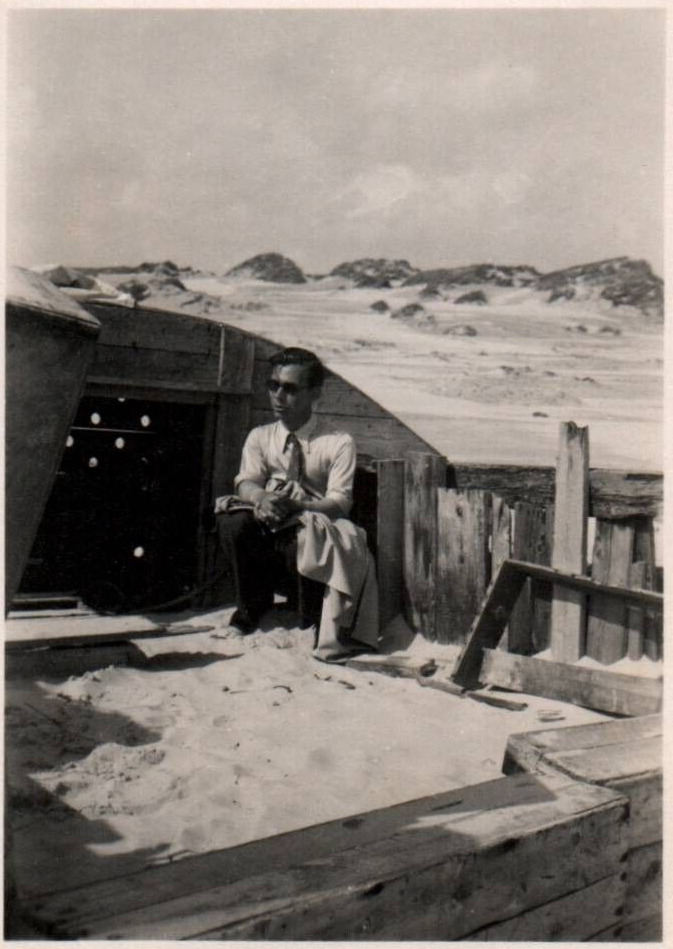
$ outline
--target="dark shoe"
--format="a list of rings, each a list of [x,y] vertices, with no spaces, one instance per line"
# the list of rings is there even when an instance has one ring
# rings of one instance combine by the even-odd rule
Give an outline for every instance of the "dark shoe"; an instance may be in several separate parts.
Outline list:
[[[235,628],[243,635],[247,635],[253,633],[258,627],[260,618],[251,616],[250,614],[242,610],[237,609],[232,615],[229,621],[228,625]]]

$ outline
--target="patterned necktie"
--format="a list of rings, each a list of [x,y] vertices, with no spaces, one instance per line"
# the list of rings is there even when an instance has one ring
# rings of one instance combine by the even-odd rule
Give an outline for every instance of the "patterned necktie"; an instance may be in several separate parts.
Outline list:
[[[303,478],[305,473],[305,463],[303,451],[300,443],[296,435],[292,432],[288,434],[286,441],[286,448],[289,452],[287,475],[287,479],[301,484]]]

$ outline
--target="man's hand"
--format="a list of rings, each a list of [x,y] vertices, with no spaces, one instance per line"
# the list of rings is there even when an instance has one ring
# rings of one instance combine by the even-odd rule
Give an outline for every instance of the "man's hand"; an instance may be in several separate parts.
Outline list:
[[[272,526],[276,526],[280,524],[293,512],[300,509],[300,505],[289,496],[292,489],[289,484],[279,492],[267,493],[255,505],[254,517],[260,522]]]

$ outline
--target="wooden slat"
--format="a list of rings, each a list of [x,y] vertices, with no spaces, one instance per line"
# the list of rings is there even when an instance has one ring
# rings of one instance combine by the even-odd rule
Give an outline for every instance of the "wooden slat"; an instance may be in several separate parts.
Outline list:
[[[660,772],[662,767],[662,735],[657,735],[634,742],[630,739],[590,748],[551,750],[546,753],[546,760],[562,772],[581,780],[613,786],[615,782],[637,775]]]
[[[218,391],[219,350],[209,354],[185,352],[148,348],[134,348],[101,344],[96,349],[95,356],[87,375],[87,381],[102,383],[122,382],[128,386],[167,387],[171,386],[188,390]]]
[[[556,480],[552,565],[564,571],[583,574],[587,571],[587,540],[589,483],[588,479],[589,437],[587,428],[579,428],[572,422],[561,424]],[[553,658],[563,662],[574,662],[582,656],[584,649],[584,631],[586,598],[581,592],[559,587],[553,594],[551,625],[551,647]]]
[[[634,586],[640,585],[645,589],[656,589],[656,564],[654,526],[650,518],[636,518],[634,521],[635,527],[633,577],[629,585]],[[646,609],[640,618],[642,625],[642,643],[643,653],[650,659],[654,661],[661,660],[663,653],[663,639],[662,616]]]
[[[436,580],[437,558],[437,488],[444,484],[446,475],[446,461],[441,457],[423,453],[412,453],[406,461],[405,476],[404,594],[406,618],[411,628],[433,641],[436,636]]]
[[[37,920],[49,925],[53,936],[97,938],[305,939],[458,939],[501,919],[504,911],[516,915],[619,873],[627,844],[625,829],[626,800],[615,792],[559,778],[520,775],[460,790],[369,815],[356,822],[335,822],[335,831],[343,841],[342,849],[330,839],[330,825],[256,843],[257,872],[235,882],[223,883],[237,868],[231,852],[211,855],[134,875],[125,881],[106,880],[75,891],[57,893],[32,901]],[[381,813],[383,821],[373,835],[369,824]],[[319,849],[320,831],[328,836],[328,849]],[[279,860],[264,859],[264,850],[277,851]],[[302,840],[310,845],[302,860]]]
[[[649,608],[659,611],[663,608],[663,595],[654,591],[648,590],[631,589],[626,587],[619,587],[596,581],[586,576],[573,574],[536,564],[520,562],[512,559],[508,563],[516,569],[531,577],[592,594],[604,593],[630,602],[644,604]]]
[[[629,838],[629,847],[634,848],[661,841],[663,836],[663,780],[662,767],[657,771],[605,783],[628,798],[630,803]]]
[[[513,561],[507,560],[502,565],[490,585],[480,611],[475,619],[459,657],[452,677],[455,682],[468,688],[474,688],[479,682],[484,649],[497,646],[525,581],[525,573],[513,565]]]
[[[42,619],[28,618],[18,618],[8,621],[5,626],[5,644],[8,651],[18,651],[47,645],[51,646],[123,642],[129,640],[192,633],[198,630],[192,626],[158,624],[140,616],[99,616],[90,614],[83,616],[70,616],[63,619],[52,617]],[[198,627],[199,630],[208,629],[213,627]]]
[[[101,322],[100,344],[105,346],[146,349],[150,349],[217,356],[219,348],[220,326],[214,322],[187,314],[144,307],[131,308],[108,304],[83,303],[84,307]]]
[[[441,643],[463,643],[480,606],[490,579],[490,563],[489,540],[491,532],[491,495],[482,491],[461,492],[439,487],[437,496],[436,638]]]
[[[499,495],[512,506],[517,502],[524,502],[543,506],[554,501],[555,469],[548,467],[529,467],[510,465],[497,465],[457,463],[448,465],[447,486],[462,490],[471,489],[489,490]],[[590,516],[605,518],[622,518],[639,515],[658,517],[661,513],[663,502],[663,476],[659,473],[643,473],[597,468],[590,470]]]
[[[637,661],[642,658],[645,626],[646,619],[645,610],[637,604],[628,604],[626,608],[626,620],[627,654],[629,659]],[[648,584],[648,574],[647,565],[642,561],[632,563],[629,575],[629,585],[635,588],[646,588]]]
[[[218,388],[221,393],[242,394],[251,393],[254,362],[255,344],[254,338],[228,327],[220,326],[218,377]]]
[[[479,930],[466,938],[470,941],[529,942],[554,941],[584,941],[601,931],[618,923],[623,918],[625,903],[625,884],[621,873],[609,877],[541,906]]]
[[[404,532],[404,461],[391,459],[379,461],[376,466],[377,472],[376,525],[376,558],[379,595],[379,611],[380,625],[382,629],[402,611],[404,558],[403,554]]]
[[[495,576],[503,562],[512,556],[512,509],[504,500],[496,495],[492,495],[492,505],[491,562],[491,576]],[[506,628],[497,648],[508,649],[508,632]]]
[[[213,498],[233,491],[233,480],[239,469],[243,443],[251,426],[249,421],[250,417],[249,396],[220,396],[216,421],[214,455],[212,476],[213,482]]]
[[[624,917],[625,921],[637,920],[652,915],[662,915],[663,893],[663,847],[660,841],[629,850],[625,864],[627,877]]]
[[[485,683],[516,691],[564,701],[614,714],[635,716],[654,714],[660,710],[662,698],[662,680],[636,676],[629,676],[611,672],[504,653],[496,650],[484,649],[481,680]]]
[[[404,656],[390,655],[362,655],[351,658],[345,662],[348,667],[359,671],[380,673],[395,678],[410,678],[414,679],[434,672],[437,667],[436,663],[432,660]]]
[[[551,613],[551,585],[534,578],[527,578],[522,594],[514,607],[508,626],[508,651],[520,654],[529,654],[546,649],[549,644]],[[513,559],[547,565],[551,565],[554,511],[553,505],[544,506],[518,503],[514,507]]]
[[[592,579],[618,586],[629,586],[634,544],[634,524],[628,521],[606,521],[597,519],[592,566]],[[626,654],[626,606],[622,600],[598,595],[590,598],[588,608],[586,654],[606,665],[616,662]]]
[[[661,738],[663,731],[662,715],[654,714],[631,719],[612,720],[584,725],[566,727],[511,735],[508,740],[503,767],[503,773],[510,774],[520,770],[535,772],[541,767],[548,767],[547,755],[575,749],[600,749],[607,746],[629,742],[634,746],[651,738]]]

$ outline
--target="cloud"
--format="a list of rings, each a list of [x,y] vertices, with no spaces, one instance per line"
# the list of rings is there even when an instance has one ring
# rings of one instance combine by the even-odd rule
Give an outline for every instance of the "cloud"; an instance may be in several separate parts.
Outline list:
[[[391,64],[370,82],[367,99],[370,108],[418,109],[419,105],[445,108],[454,113],[476,112],[489,113],[506,108],[526,107],[536,98],[540,85],[538,72],[529,65],[498,61],[487,61],[475,67],[457,72],[450,63],[435,71],[423,67],[423,63],[411,65]]]
[[[424,183],[411,168],[403,164],[379,164],[371,169],[358,174],[333,198],[334,202],[340,204],[347,218],[358,218],[387,213],[411,195],[424,189]]]

